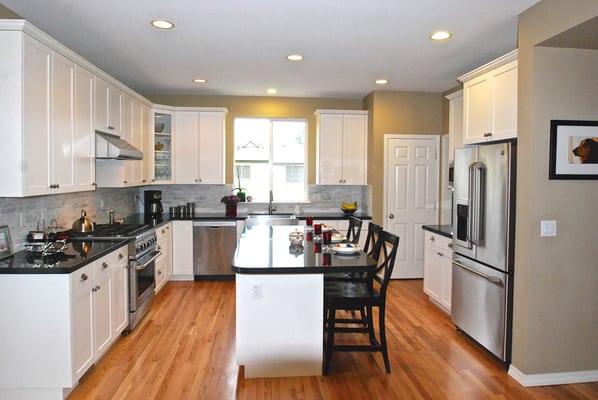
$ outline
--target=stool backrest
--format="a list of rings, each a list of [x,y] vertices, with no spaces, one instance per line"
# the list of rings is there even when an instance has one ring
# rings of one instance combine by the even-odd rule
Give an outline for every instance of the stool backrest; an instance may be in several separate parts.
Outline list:
[[[380,286],[379,290],[380,296],[384,299],[386,294],[386,290],[392,274],[394,267],[399,244],[399,237],[386,231],[382,231],[373,252],[372,257],[378,261],[378,266],[374,279]]]
[[[363,221],[353,216],[349,216],[349,225],[347,235],[347,242],[354,244],[358,244],[360,237]]]

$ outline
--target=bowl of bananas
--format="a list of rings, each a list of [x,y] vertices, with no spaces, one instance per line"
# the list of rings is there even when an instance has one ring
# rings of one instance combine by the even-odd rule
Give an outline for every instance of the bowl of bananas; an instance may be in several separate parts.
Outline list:
[[[341,212],[342,210],[345,214],[350,215],[354,214],[357,210],[358,209],[358,205],[357,202],[350,203],[344,202],[342,202],[341,205]]]

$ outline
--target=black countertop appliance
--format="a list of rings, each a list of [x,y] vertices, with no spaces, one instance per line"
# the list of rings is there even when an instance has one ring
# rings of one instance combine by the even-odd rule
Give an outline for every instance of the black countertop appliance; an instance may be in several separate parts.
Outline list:
[[[162,192],[158,190],[144,190],[144,213],[147,215],[160,215],[163,213],[162,198]]]

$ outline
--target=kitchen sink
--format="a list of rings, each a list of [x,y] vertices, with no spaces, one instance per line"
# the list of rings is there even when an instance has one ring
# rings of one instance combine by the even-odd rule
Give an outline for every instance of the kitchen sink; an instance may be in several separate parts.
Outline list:
[[[270,214],[256,213],[250,213],[246,221],[248,226],[263,225],[297,225],[298,221],[293,214],[283,213]]]

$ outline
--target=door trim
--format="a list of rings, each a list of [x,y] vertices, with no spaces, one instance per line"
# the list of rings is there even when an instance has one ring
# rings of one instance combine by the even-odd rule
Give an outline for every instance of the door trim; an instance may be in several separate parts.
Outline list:
[[[435,159],[437,160],[436,183],[437,190],[435,202],[436,206],[435,205],[436,214],[435,218],[437,223],[439,223],[440,195],[440,146],[441,134],[384,134],[384,155],[383,159],[384,171],[383,194],[383,218],[382,225],[385,230],[387,229],[387,198],[388,178],[387,159],[388,143],[390,139],[435,139]]]

